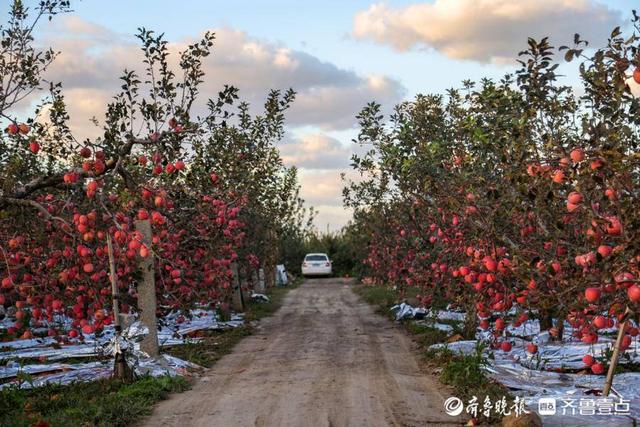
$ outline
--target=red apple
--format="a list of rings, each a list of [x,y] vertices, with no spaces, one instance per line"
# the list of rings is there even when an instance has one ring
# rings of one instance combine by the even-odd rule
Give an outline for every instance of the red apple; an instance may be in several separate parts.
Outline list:
[[[582,360],[583,362],[587,367],[591,367],[595,362],[595,358],[591,355],[588,354],[584,356]]]
[[[602,245],[598,247],[597,251],[603,258],[607,258],[612,253],[612,249],[610,246],[606,245]]]
[[[149,219],[149,213],[146,209],[142,208],[140,209],[139,210],[137,216],[139,220],[145,220]]]
[[[86,158],[92,157],[91,156],[92,153],[90,148],[88,147],[83,147],[80,151],[79,153],[81,157]]]
[[[613,201],[617,199],[617,192],[615,189],[609,188],[605,190],[605,195],[609,200]]]
[[[77,174],[74,172],[68,172],[63,175],[63,181],[68,184],[75,183],[78,179],[78,174]]]
[[[511,342],[507,341],[503,341],[501,344],[501,347],[502,351],[507,352],[511,351],[512,347],[512,346]]]
[[[38,153],[40,149],[40,145],[35,141],[31,141],[29,145],[29,149],[32,153],[36,154]]]
[[[484,261],[484,265],[487,270],[492,272],[497,270],[497,265],[496,261],[491,258],[487,257]]]
[[[93,169],[95,173],[99,175],[103,173],[106,169],[106,167],[105,163],[101,160],[96,160],[93,164]]]
[[[595,362],[591,367],[592,372],[597,375],[604,373],[604,371],[605,369],[603,364],[599,362]]]
[[[584,151],[580,148],[578,148],[571,151],[570,156],[573,162],[576,163],[580,162],[584,160]]]
[[[593,344],[597,342],[598,340],[598,335],[594,332],[584,333],[581,339],[582,342],[589,344]]]
[[[621,350],[625,350],[629,348],[631,344],[632,340],[631,341],[631,336],[628,335],[624,335],[621,342]]]
[[[6,130],[6,132],[10,134],[10,135],[14,135],[18,133],[19,131],[18,125],[14,123],[10,123],[12,124],[9,124]]]
[[[595,171],[603,167],[605,163],[603,159],[597,159],[599,158],[592,160],[590,164],[591,169]]]
[[[607,234],[614,235],[618,235],[622,234],[622,224],[620,220],[615,216],[608,216],[604,218],[608,221],[605,225],[605,230]]]
[[[577,192],[572,192],[568,195],[567,199],[569,203],[577,205],[583,202],[583,197],[581,193]]]
[[[146,245],[142,245],[140,248],[139,253],[140,257],[145,258],[146,258],[149,256],[150,252]]]
[[[633,77],[634,81],[638,84],[640,84],[640,67],[636,67],[633,73]]]
[[[598,301],[601,295],[601,291],[600,288],[592,287],[590,287],[585,290],[585,299],[589,302],[594,303]]]
[[[554,172],[552,179],[554,183],[556,183],[560,184],[564,182],[565,176],[564,172],[562,170],[558,170]]]
[[[24,135],[28,134],[30,130],[30,127],[26,124],[23,123],[18,126],[18,128],[20,133]]]
[[[574,203],[567,202],[566,207],[567,205],[567,210],[568,212],[572,212],[579,208],[580,206],[581,205],[572,204]]]
[[[593,325],[598,329],[602,329],[606,327],[608,323],[606,318],[604,316],[600,315],[598,316],[596,316],[593,321]]]
[[[640,299],[640,286],[639,286],[635,284],[631,286],[627,289],[627,294],[629,298],[632,302],[637,303]]]
[[[537,345],[533,343],[529,343],[527,346],[527,351],[532,354],[536,354],[538,351],[538,347]]]

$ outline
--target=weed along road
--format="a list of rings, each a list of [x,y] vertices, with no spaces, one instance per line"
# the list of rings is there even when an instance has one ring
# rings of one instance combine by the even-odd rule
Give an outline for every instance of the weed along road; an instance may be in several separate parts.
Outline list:
[[[461,421],[444,413],[443,402],[450,395],[436,380],[420,369],[419,356],[413,349],[411,339],[386,319],[374,313],[372,308],[351,291],[349,282],[341,279],[311,279],[288,294],[281,309],[272,317],[262,320],[256,334],[246,338],[235,347],[234,351],[217,362],[188,392],[174,395],[159,404],[145,422],[147,426],[384,426],[460,425]]]

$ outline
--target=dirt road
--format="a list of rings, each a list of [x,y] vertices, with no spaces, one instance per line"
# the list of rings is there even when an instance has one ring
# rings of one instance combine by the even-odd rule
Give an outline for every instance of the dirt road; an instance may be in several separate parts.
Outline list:
[[[158,405],[151,417],[146,420],[146,426],[293,426],[388,426],[460,425],[461,421],[444,413],[443,402],[450,394],[434,379],[421,371],[411,340],[389,321],[377,315],[349,289],[348,282],[337,279],[313,279],[288,294],[281,309],[272,317],[262,321],[256,334],[246,338],[229,354],[216,363],[190,391],[175,395]]]

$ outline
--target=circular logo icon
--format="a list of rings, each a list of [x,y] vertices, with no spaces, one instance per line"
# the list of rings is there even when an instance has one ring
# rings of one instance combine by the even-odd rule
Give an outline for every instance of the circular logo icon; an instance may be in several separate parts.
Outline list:
[[[446,413],[451,416],[457,416],[461,414],[464,408],[462,400],[456,397],[449,397],[444,403],[444,408]]]

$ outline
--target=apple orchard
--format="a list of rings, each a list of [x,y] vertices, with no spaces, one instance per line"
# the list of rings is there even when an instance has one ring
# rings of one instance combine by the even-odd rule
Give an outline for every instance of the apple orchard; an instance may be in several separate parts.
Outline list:
[[[274,143],[283,136],[284,113],[294,99],[293,91],[269,93],[262,114],[251,115],[247,104],[238,101],[238,89],[224,85],[215,99],[202,100],[198,89],[205,78],[201,65],[214,44],[214,34],[208,33],[179,53],[172,52],[164,38],[142,28],[137,36],[141,46],[141,67],[135,64],[120,77],[121,91],[115,95],[100,126],[102,136],[94,140],[79,140],[71,133],[62,84],[43,81],[47,68],[58,54],[51,50],[39,50],[32,34],[37,23],[70,10],[68,1],[45,1],[29,10],[17,0],[2,34],[0,114],[6,123],[0,145],[0,305],[15,316],[16,323],[5,331],[0,341],[48,335],[64,343],[99,332],[113,321],[108,242],[111,238],[121,313],[136,313],[140,259],[153,258],[159,319],[172,312],[206,306],[228,312],[232,278],[231,263],[236,263],[245,275],[263,266],[271,279],[281,248],[280,235],[301,233],[304,215],[295,168],[284,167]],[[147,245],[135,225],[138,220],[150,220],[153,240]],[[25,117],[25,100],[37,106]]]
[[[439,94],[420,95],[397,106],[390,118],[383,118],[379,104],[369,104],[358,117],[361,128],[357,142],[370,149],[367,153],[354,159],[354,168],[366,178],[361,182],[352,182],[345,190],[345,203],[355,209],[355,226],[369,236],[366,264],[371,281],[394,284],[402,297],[413,292],[425,307],[455,307],[468,313],[464,335],[473,340],[477,328],[491,332],[489,345],[499,351],[510,352],[514,343],[505,330],[507,326],[518,326],[530,319],[539,319],[541,330],[550,332],[552,341],[579,341],[590,344],[598,342],[601,329],[625,326],[620,348],[626,350],[638,334],[638,309],[640,305],[640,154],[640,100],[637,96],[640,79],[640,20],[634,11],[631,35],[615,28],[604,48],[589,46],[577,34],[571,45],[554,48],[547,39],[529,41],[527,49],[518,56],[519,69],[500,80],[464,81],[462,87]],[[603,373],[610,357],[585,348],[584,364],[595,374]],[[570,62],[563,67],[579,74],[580,87],[563,86],[557,71],[560,62]],[[530,341],[525,347],[530,354],[538,353],[538,344]]]
[[[464,334],[473,339],[478,328],[491,332],[491,346],[509,353],[514,345],[505,330],[534,318],[557,341],[597,342],[602,329],[622,327],[622,351],[638,336],[640,257],[640,101],[636,92],[640,81],[640,19],[634,12],[632,35],[615,28],[605,48],[588,46],[577,34],[571,45],[554,48],[547,39],[531,40],[519,57],[519,69],[499,80],[468,81],[444,94],[425,94],[397,105],[391,117],[383,117],[379,104],[371,103],[358,115],[360,131],[357,141],[370,151],[354,158],[354,167],[364,178],[345,187],[345,205],[355,211],[350,229],[365,237],[355,252],[365,256],[366,276],[376,283],[395,286],[401,298],[413,291],[425,307],[454,307],[467,312]],[[0,341],[48,335],[63,343],[76,342],[114,322],[108,241],[113,241],[113,259],[121,312],[138,313],[139,260],[153,258],[159,318],[205,306],[228,312],[232,289],[232,263],[247,277],[261,266],[271,279],[277,260],[293,258],[304,238],[309,214],[300,198],[296,168],[285,168],[275,145],[284,134],[284,114],[294,100],[294,91],[268,93],[262,112],[256,115],[233,86],[223,86],[214,99],[202,99],[203,62],[209,55],[216,37],[210,32],[181,52],[173,52],[162,36],[140,29],[141,61],[120,76],[121,91],[115,94],[98,126],[102,136],[79,141],[70,129],[63,84],[45,81],[46,69],[56,58],[56,51],[37,48],[33,32],[38,22],[69,11],[69,1],[48,0],[29,11],[16,0],[8,23],[3,27],[0,68],[0,114],[5,129],[0,140],[0,306],[17,321],[0,335]],[[559,54],[579,76],[580,88],[563,85],[558,75]],[[605,372],[609,356],[589,351],[583,361],[595,375]],[[146,244],[136,222],[151,222],[152,239]],[[528,342],[527,352],[537,354],[539,344]]]

